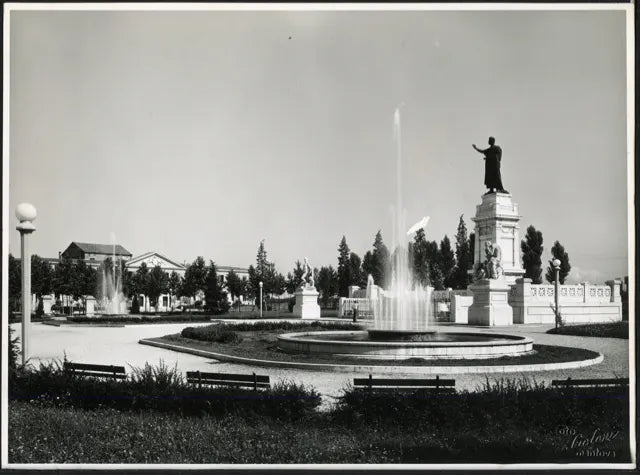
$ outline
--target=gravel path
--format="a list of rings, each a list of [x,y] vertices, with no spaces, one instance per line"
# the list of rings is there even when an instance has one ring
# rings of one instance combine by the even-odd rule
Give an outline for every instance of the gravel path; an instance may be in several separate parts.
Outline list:
[[[176,324],[151,324],[129,325],[125,327],[79,327],[65,326],[57,327],[36,323],[32,323],[30,355],[33,362],[67,358],[77,362],[121,365],[139,367],[146,363],[155,364],[162,360],[171,367],[175,366],[182,372],[189,370],[232,372],[247,372],[253,369],[245,365],[220,362],[201,357],[138,344],[139,339],[158,337],[179,332],[187,326],[202,326],[210,323],[192,323]],[[445,325],[448,331],[516,334],[531,337],[535,343],[551,345],[579,347],[603,353],[605,359],[602,363],[584,368],[541,372],[513,373],[506,375],[479,374],[455,375],[457,389],[471,390],[483,384],[488,376],[490,380],[506,377],[517,378],[524,376],[532,380],[548,382],[566,377],[581,378],[629,377],[629,341],[620,339],[584,337],[545,334],[551,325],[521,325],[493,328]],[[329,404],[354,377],[363,377],[362,373],[336,373],[325,371],[311,371],[294,369],[260,368],[260,372],[270,374],[273,380],[286,379],[313,385],[325,398],[324,405]],[[10,325],[19,337],[21,329],[19,323]]]

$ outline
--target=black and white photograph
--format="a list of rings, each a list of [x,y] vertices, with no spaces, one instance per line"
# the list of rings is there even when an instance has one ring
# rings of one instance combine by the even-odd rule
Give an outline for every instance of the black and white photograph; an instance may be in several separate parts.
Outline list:
[[[22,3],[3,4],[2,370],[0,456],[2,469],[329,469],[621,469],[636,468],[635,317],[635,6],[631,3],[410,3],[258,3]]]

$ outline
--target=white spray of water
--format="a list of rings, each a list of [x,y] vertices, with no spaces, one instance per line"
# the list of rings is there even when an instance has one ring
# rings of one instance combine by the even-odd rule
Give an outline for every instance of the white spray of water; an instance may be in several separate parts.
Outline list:
[[[407,231],[406,222],[406,211],[403,207],[402,196],[402,149],[400,111],[397,107],[394,114],[394,135],[396,142],[396,203],[394,215],[393,244],[396,250],[392,257],[392,268],[387,290],[381,293],[378,298],[372,301],[374,317],[374,328],[378,330],[413,331],[427,331],[432,312],[431,298],[432,288],[414,284],[412,272],[409,261],[408,248],[408,242],[409,236],[428,223],[429,218],[425,217]],[[371,295],[372,279],[368,279],[367,296]]]
[[[115,233],[110,232],[110,242],[112,246],[111,266],[103,263],[99,271],[98,278],[99,292],[100,290],[99,300],[104,314],[113,315],[125,314],[127,310],[126,305],[126,300],[122,290],[122,265],[121,260],[116,259],[116,242]]]

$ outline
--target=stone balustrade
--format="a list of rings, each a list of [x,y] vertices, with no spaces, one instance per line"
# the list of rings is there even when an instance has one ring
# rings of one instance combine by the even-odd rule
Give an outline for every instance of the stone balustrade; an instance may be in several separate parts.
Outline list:
[[[561,317],[565,323],[585,323],[594,322],[617,321],[622,319],[620,287],[621,282],[617,280],[606,281],[606,285],[596,285],[586,282],[574,285],[559,285],[559,304]],[[514,323],[555,323],[555,286],[551,284],[532,284],[531,279],[523,278],[516,280],[509,293],[509,303],[514,309]]]

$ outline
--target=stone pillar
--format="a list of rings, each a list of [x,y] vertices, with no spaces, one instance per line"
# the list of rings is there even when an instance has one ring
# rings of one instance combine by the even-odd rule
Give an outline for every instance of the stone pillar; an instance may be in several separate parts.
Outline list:
[[[514,320],[512,307],[508,304],[508,298],[510,287],[505,277],[497,279],[481,279],[469,286],[469,290],[473,291],[473,302],[469,308],[468,313],[468,323],[472,325],[491,326],[512,325]]]
[[[527,309],[528,299],[531,295],[531,286],[532,280],[528,278],[520,278],[515,281],[514,287],[512,285],[512,290],[509,295],[509,302],[513,309],[513,323],[521,324],[528,323],[526,318],[527,314]]]
[[[293,315],[305,319],[320,319],[320,308],[317,302],[319,292],[313,287],[303,287],[298,289],[295,293],[296,302],[293,308]]]
[[[609,286],[611,289],[611,302],[620,302],[622,301],[621,296],[621,291],[620,293],[622,281],[615,279],[617,280],[610,280],[605,282],[605,284]]]
[[[53,302],[53,297],[50,295],[46,295],[42,297],[44,314],[47,315],[51,315],[52,312],[51,309]]]
[[[474,249],[474,268],[485,261],[484,248],[486,242],[497,243],[502,252],[501,265],[508,284],[514,284],[516,279],[523,276],[525,272],[521,265],[520,252],[519,221],[521,217],[518,213],[518,207],[512,200],[511,193],[499,193],[486,194],[482,196],[482,203],[476,207],[476,215],[472,219],[475,224],[474,232],[475,236]]]
[[[95,315],[95,309],[96,299],[92,296],[87,296],[86,299],[86,314],[87,316],[91,316]]]

